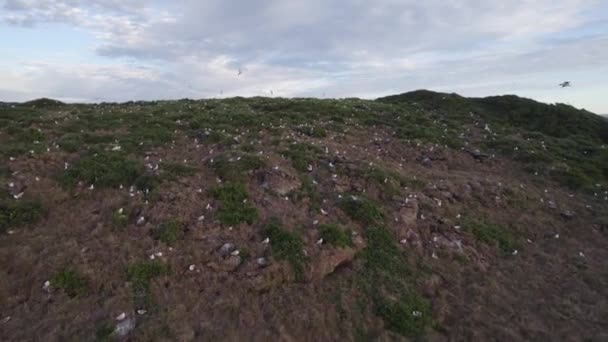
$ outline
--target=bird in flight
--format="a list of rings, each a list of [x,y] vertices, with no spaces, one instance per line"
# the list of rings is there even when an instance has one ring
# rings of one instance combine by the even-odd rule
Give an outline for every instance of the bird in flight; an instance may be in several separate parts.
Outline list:
[[[242,73],[242,71],[240,67],[238,70],[237,76],[240,76]]]
[[[568,87],[572,86],[571,85],[569,81],[565,81],[567,82],[560,83],[559,86],[563,88]]]

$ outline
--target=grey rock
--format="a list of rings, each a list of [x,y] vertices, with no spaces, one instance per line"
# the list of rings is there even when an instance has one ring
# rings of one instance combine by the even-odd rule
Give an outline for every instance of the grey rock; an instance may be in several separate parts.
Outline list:
[[[226,243],[220,247],[219,251],[220,255],[225,256],[226,256],[232,253],[235,249],[235,245],[231,243]]]

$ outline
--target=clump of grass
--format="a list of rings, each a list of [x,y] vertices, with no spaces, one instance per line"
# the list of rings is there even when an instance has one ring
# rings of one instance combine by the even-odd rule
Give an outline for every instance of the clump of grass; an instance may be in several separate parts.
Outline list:
[[[354,220],[367,225],[381,224],[384,219],[384,214],[381,208],[371,200],[361,196],[347,195],[339,202],[339,207]]]
[[[212,194],[216,200],[220,201],[221,204],[217,212],[219,220],[224,224],[229,225],[235,225],[244,222],[252,225],[257,216],[257,209],[246,202],[248,195],[245,186],[240,183],[232,183],[221,186],[213,190]]]
[[[151,235],[153,239],[158,240],[170,245],[176,242],[183,237],[184,233],[184,228],[182,223],[175,221],[169,221],[164,223],[163,223],[151,230]]]
[[[64,184],[73,185],[80,181],[100,187],[114,187],[122,184],[126,185],[134,183],[144,172],[143,168],[139,163],[127,158],[124,154],[115,152],[102,152],[100,153],[87,155],[79,160],[63,174],[62,181]]]
[[[4,203],[0,202],[0,234],[10,227],[16,227],[37,222],[39,220],[44,216],[44,209],[41,203],[37,201],[20,201],[18,202],[12,202]]]
[[[352,239],[349,234],[348,234],[336,224],[326,224],[319,227],[321,237],[325,242],[329,243],[334,246],[339,247],[349,247],[353,245]]]
[[[291,266],[297,281],[303,280],[304,274],[304,266],[307,261],[306,257],[303,251],[303,243],[300,237],[294,233],[289,232],[283,229],[278,219],[272,219],[266,226],[264,230],[265,235],[269,237],[271,245],[273,256],[279,260],[286,260]]]
[[[132,283],[135,288],[143,288],[148,289],[149,287],[150,281],[156,277],[166,274],[169,270],[168,266],[158,261],[141,261],[128,266],[127,269],[127,274],[128,280]]]
[[[361,252],[362,268],[362,275],[359,279],[363,289],[375,303],[376,314],[383,319],[388,329],[409,337],[418,336],[424,333],[425,329],[432,324],[432,319],[430,306],[426,300],[415,292],[408,280],[412,273],[408,268],[405,257],[396,244],[393,236],[385,227],[369,228],[366,232],[367,247]]]
[[[293,165],[295,169],[301,172],[308,172],[308,165],[313,165],[318,158],[321,153],[321,149],[315,146],[309,144],[301,143],[294,144],[290,144],[288,149],[282,153],[291,160]]]
[[[405,259],[396,244],[393,235],[384,227],[370,228],[366,230],[365,234],[367,242],[367,246],[362,252],[361,256],[365,266],[366,273],[375,279],[390,279],[397,280],[409,274]]]
[[[51,284],[56,287],[62,289],[68,296],[73,298],[77,296],[84,295],[88,292],[88,282],[86,278],[78,273],[74,270],[70,269],[66,269],[54,275],[51,279]]]
[[[477,241],[492,245],[497,245],[500,250],[505,254],[510,253],[516,248],[516,239],[512,232],[509,231],[506,227],[493,223],[488,222],[484,219],[478,220],[479,219],[466,218],[463,223],[464,228],[474,236]]]
[[[146,261],[138,262],[128,266],[126,271],[128,280],[130,281],[133,287],[134,297],[134,303],[137,308],[149,307],[152,303],[152,299],[150,297],[150,282],[157,277],[169,273],[169,267],[161,262],[154,260],[156,261]]]
[[[428,326],[430,326],[433,322],[429,303],[417,293],[411,293],[403,296],[397,301],[384,299],[377,308],[377,313],[384,321],[388,329],[404,336],[413,337],[419,336],[423,334]]]

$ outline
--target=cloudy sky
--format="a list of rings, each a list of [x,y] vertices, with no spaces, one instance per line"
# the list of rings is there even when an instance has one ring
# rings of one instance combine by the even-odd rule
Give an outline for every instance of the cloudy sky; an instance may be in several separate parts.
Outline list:
[[[345,97],[371,98],[423,88],[472,96],[515,94],[547,102],[564,102],[600,113],[608,113],[608,1],[602,0],[297,0],[0,0],[0,101],[20,101],[44,96],[70,101],[123,101],[135,99],[157,99],[268,95],[281,96]],[[567,79],[574,87],[562,89],[556,85]]]

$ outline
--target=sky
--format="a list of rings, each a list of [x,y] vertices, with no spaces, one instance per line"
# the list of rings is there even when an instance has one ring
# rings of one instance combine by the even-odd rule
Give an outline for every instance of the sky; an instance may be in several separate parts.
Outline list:
[[[49,97],[69,102],[86,102],[228,97],[233,96],[329,97],[333,98],[348,97],[373,98],[420,89],[427,89],[470,96],[513,94],[551,103],[566,103],[598,113],[608,113],[608,0],[301,0],[148,0],[0,0],[0,101],[22,101],[43,97]],[[557,84],[569,80],[573,87],[561,88]]]

